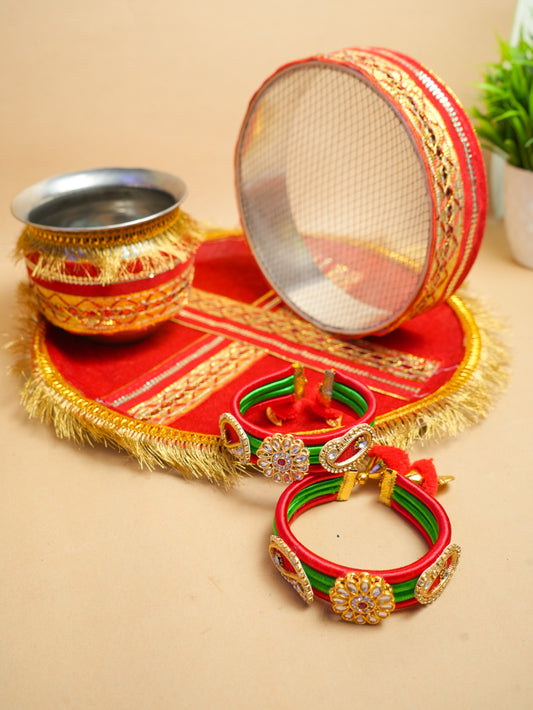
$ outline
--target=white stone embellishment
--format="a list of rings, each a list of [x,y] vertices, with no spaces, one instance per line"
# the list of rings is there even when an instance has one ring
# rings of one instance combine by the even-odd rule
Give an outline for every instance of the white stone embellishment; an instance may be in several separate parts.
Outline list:
[[[271,534],[269,548],[269,553],[272,561],[278,571],[281,575],[295,590],[299,595],[307,604],[311,604],[314,599],[314,595],[312,587],[299,559],[281,537]]]
[[[442,593],[448,584],[457,567],[461,551],[460,546],[454,543],[450,543],[441,554],[434,564],[428,568],[420,575],[415,588],[415,597],[420,604],[428,604],[434,602]]]
[[[374,625],[387,618],[395,608],[395,603],[392,588],[384,579],[377,575],[372,575],[367,572],[350,572],[344,577],[336,578],[335,586],[331,588],[329,594],[332,605],[333,611],[340,615],[343,620],[358,624],[369,624]]]
[[[241,464],[249,464],[251,453],[249,441],[245,431],[235,417],[231,414],[226,412],[221,415],[219,419],[219,425],[221,438],[224,446]],[[229,434],[228,429],[232,430],[236,440],[232,439]]]
[[[323,446],[319,454],[319,460],[321,465],[330,473],[345,473],[348,471],[359,470],[360,465],[368,451],[372,447],[374,440],[374,430],[369,424],[359,424],[350,429],[347,433],[340,437],[332,439]],[[339,461],[340,456],[346,451],[352,443],[356,452],[350,458]]]
[[[291,434],[274,433],[271,437],[266,437],[257,451],[257,464],[262,469],[265,476],[277,482],[289,483],[303,478],[309,469],[309,451],[300,439],[296,438]]]

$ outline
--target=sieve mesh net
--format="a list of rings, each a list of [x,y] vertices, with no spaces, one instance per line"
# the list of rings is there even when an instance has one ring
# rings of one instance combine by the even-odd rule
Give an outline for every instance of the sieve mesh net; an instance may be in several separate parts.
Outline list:
[[[304,318],[324,329],[349,336],[382,329],[410,304],[422,284],[430,255],[432,232],[432,205],[422,158],[401,117],[383,95],[356,72],[320,62],[309,62],[279,72],[255,97],[242,129],[237,152],[237,188],[243,225],[253,253],[268,280],[282,298]]]

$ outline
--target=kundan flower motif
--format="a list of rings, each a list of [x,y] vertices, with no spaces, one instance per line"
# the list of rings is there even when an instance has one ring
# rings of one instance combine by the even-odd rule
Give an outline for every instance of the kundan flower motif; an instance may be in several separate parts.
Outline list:
[[[346,576],[337,578],[329,593],[333,610],[341,616],[343,620],[358,624],[377,624],[388,617],[395,607],[395,602],[392,587],[379,576],[374,576],[367,572],[348,572]]]
[[[301,440],[290,434],[275,433],[270,437],[266,437],[257,451],[257,463],[262,469],[265,476],[271,478],[277,482],[289,483],[293,481],[302,479],[309,469],[309,451]]]

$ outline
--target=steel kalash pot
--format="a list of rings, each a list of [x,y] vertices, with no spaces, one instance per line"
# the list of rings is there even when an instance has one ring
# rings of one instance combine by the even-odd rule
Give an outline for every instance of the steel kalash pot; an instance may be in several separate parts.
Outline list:
[[[144,337],[160,324],[176,315],[186,302],[194,272],[194,254],[202,238],[197,224],[180,207],[186,195],[186,185],[181,179],[168,173],[138,168],[103,168],[54,176],[29,187],[16,196],[12,204],[13,214],[26,225],[17,244],[17,254],[25,260],[32,292],[39,311],[48,321],[67,331],[101,340],[126,341]]]

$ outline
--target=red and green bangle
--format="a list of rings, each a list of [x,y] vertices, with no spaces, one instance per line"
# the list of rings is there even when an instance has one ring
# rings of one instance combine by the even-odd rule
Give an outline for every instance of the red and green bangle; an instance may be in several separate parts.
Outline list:
[[[448,516],[440,503],[409,478],[383,467],[383,462],[379,462],[373,470],[359,478],[359,483],[368,477],[379,476],[381,489],[379,500],[400,514],[420,532],[429,545],[429,551],[414,563],[399,568],[387,570],[364,570],[336,564],[316,555],[298,541],[289,527],[299,515],[318,505],[345,498],[339,495],[345,477],[339,475],[321,476],[312,475],[290,485],[283,491],[276,508],[274,522],[274,533],[270,539],[269,551],[271,559],[280,573],[308,604],[317,596],[330,602],[333,609],[343,620],[357,624],[376,624],[385,619],[396,609],[418,604],[426,605],[437,599],[444,590],[455,571],[460,555],[460,547],[451,542],[451,527]]]
[[[278,482],[288,483],[301,479],[309,472],[324,472],[319,460],[321,449],[334,436],[339,437],[350,431],[355,426],[353,422],[346,426],[333,425],[319,431],[291,433],[282,431],[274,432],[269,428],[252,421],[246,415],[254,405],[261,405],[270,419],[280,425],[284,424],[276,415],[276,411],[285,411],[304,402],[296,374],[301,371],[294,366],[290,366],[275,374],[264,377],[248,384],[234,395],[231,405],[231,411],[223,413],[219,418],[220,433],[224,445],[239,462],[256,464],[266,476]],[[342,373],[327,371],[325,377],[329,383],[329,391],[324,393],[322,386],[316,398],[317,404],[326,420],[332,401],[338,406],[337,414],[343,410],[348,411],[352,419],[355,413],[357,425],[372,422],[375,415],[376,403],[374,396],[367,387]]]

